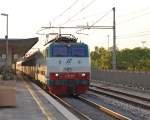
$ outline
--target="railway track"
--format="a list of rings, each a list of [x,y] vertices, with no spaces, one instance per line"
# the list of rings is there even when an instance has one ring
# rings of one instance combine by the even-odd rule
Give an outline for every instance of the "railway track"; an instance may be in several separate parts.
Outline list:
[[[131,120],[131,119],[118,113],[111,110],[105,107],[93,102],[94,101],[91,101],[86,98],[82,96],[78,96],[79,99],[87,103],[101,111],[109,115],[110,116],[111,116],[119,120]]]
[[[67,108],[73,113],[79,117],[80,119],[85,120],[93,120],[90,118],[86,115],[81,112],[73,107],[73,106],[68,103],[63,99],[49,92],[48,93],[59,102],[65,106]]]
[[[105,95],[113,98],[118,99],[120,100],[134,105],[145,109],[150,109],[150,99],[148,98],[143,97],[127,93],[115,90],[109,88],[103,87],[96,85],[92,85],[94,84],[90,85],[89,91],[91,91],[95,92],[99,94]]]
[[[101,113],[102,113],[106,115],[107,116],[109,117],[107,118],[106,119],[110,118],[108,119],[112,118],[110,119],[126,120],[130,120],[130,118],[124,116],[111,110],[107,108],[97,104],[93,102],[82,96],[77,96],[79,97],[72,97],[70,98],[75,100],[73,101],[78,100],[80,100],[81,101],[87,105],[92,106],[93,108],[98,110],[100,114]],[[68,98],[61,98],[57,96],[53,95],[55,94],[50,93],[51,95],[66,107],[71,111],[78,116],[79,116],[80,119],[88,120],[92,120],[94,118],[89,117],[89,115],[86,115],[89,113],[83,113],[81,110],[74,107],[76,105],[72,105],[74,104],[67,102],[70,101],[66,99]],[[100,115],[96,117],[98,117],[101,115],[99,114]]]

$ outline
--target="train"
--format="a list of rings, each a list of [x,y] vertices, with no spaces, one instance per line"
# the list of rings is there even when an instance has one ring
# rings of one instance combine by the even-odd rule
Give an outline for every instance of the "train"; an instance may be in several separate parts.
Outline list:
[[[27,57],[22,61],[18,62],[16,66],[17,70],[21,71],[25,74],[31,77],[36,81],[40,82],[42,86],[50,92],[56,95],[71,95],[69,94],[76,95],[82,94],[84,93],[88,90],[91,77],[91,66],[89,54],[89,49],[87,44],[81,42],[77,42],[77,39],[72,37],[64,36],[59,36],[50,41],[35,52],[31,55]]]

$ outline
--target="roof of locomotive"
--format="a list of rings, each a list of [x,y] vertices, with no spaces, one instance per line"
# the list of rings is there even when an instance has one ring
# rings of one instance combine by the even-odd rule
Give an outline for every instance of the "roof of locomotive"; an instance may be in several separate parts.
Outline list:
[[[77,38],[65,37],[60,36],[58,37],[57,37],[51,40],[44,45],[45,47],[47,44],[58,43],[76,43],[77,42]]]
[[[61,44],[62,45],[71,44],[80,45],[78,44],[82,45],[80,44],[85,45],[87,46],[87,44],[79,42],[77,42],[77,38],[73,37],[74,38],[68,37],[58,36],[60,37],[57,37],[48,42],[44,45],[46,47],[56,45],[60,45]]]
[[[68,46],[68,47],[76,45],[74,46],[89,46],[86,44],[81,42],[71,43],[73,42],[68,43],[64,42],[59,43],[61,42],[54,42],[49,45],[50,46]]]
[[[59,37],[52,40],[52,42],[54,42],[61,43],[59,42],[68,43],[76,43],[77,41],[77,39],[75,38],[63,37]]]

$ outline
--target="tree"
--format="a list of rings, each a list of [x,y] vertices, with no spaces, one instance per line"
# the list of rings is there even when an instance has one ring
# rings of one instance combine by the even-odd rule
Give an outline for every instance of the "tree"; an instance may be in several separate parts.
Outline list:
[[[110,69],[111,67],[111,63],[110,65],[111,61],[111,52],[106,50],[107,49],[95,47],[95,50],[91,52],[90,57],[91,55],[91,60],[92,66],[93,68],[106,69]]]
[[[125,48],[127,49],[117,50],[117,55],[116,53],[117,59],[117,69],[123,70],[138,71],[150,71],[150,49],[148,48],[144,48],[136,47],[138,48],[131,49]],[[91,52],[91,60],[92,66],[93,68],[106,69],[111,69],[112,67],[111,63],[112,59],[112,54],[111,50],[107,50],[101,47],[102,48],[95,47],[95,50]]]
[[[150,70],[149,62],[150,60],[150,49],[146,48],[143,49],[143,48],[136,47],[138,48],[130,49],[124,49],[118,52],[117,55],[117,64],[118,62],[117,68],[120,69],[135,71],[137,71]]]

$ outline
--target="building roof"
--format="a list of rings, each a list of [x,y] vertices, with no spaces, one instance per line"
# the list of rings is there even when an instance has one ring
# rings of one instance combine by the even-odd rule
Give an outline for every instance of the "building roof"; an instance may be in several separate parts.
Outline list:
[[[18,39],[12,38],[14,39],[8,39],[8,48],[11,49],[14,54],[16,53],[20,55],[20,56],[24,56],[26,52],[34,46],[38,41],[38,37],[33,38],[21,39],[16,38]],[[6,39],[0,39],[0,51],[4,51],[6,48]]]

